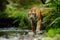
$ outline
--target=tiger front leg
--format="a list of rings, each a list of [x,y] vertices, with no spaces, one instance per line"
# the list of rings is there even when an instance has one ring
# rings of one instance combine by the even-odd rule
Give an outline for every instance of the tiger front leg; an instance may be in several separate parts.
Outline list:
[[[35,33],[35,28],[33,24],[32,24],[31,28],[34,33]]]
[[[38,20],[37,22],[36,33],[37,34],[41,33],[40,32],[41,20]]]

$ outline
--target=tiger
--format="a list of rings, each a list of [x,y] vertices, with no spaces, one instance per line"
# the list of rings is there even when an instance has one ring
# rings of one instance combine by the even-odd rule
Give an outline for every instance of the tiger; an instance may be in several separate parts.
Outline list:
[[[46,9],[50,9],[48,8],[42,8],[42,9],[38,7],[34,7],[30,8],[30,10],[28,12],[28,14],[29,20],[30,18],[32,23],[31,28],[34,33],[40,33],[40,31],[42,20],[42,11],[43,13]],[[36,29],[35,27],[36,24]]]
[[[28,13],[28,17],[31,19],[32,23],[32,24],[31,28],[34,33],[36,32],[40,32],[41,20],[41,12],[40,8],[36,7],[32,7],[29,11]],[[37,25],[36,30],[35,29],[34,25]]]

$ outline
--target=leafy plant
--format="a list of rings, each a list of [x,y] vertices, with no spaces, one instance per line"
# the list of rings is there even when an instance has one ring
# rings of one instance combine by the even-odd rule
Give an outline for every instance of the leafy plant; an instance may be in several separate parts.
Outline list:
[[[55,30],[51,29],[49,29],[47,33],[49,37],[55,37],[56,33]]]

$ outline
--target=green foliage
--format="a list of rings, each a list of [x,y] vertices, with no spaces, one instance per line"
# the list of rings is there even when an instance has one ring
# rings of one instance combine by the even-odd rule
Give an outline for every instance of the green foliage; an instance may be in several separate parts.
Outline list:
[[[8,4],[7,0],[0,0],[0,12],[4,11],[6,8],[7,3]]]
[[[52,29],[52,28],[48,30],[47,35],[47,36],[52,37],[56,37],[54,36],[59,37],[60,37],[59,33],[60,35],[60,28],[58,28]]]
[[[60,28],[56,28],[55,30],[56,34],[60,34]]]
[[[57,39],[60,40],[60,35],[59,36],[58,34]]]
[[[55,30],[51,29],[49,30],[48,31],[48,36],[50,37],[54,37],[56,34]]]
[[[59,19],[60,20],[60,17],[56,18],[49,26],[52,26],[55,23],[54,27],[56,28],[56,26],[58,27],[60,25],[58,25],[60,23]],[[57,24],[57,25],[56,25]]]
[[[0,32],[0,36],[4,35],[8,35],[4,32]]]
[[[46,4],[44,4],[44,7],[48,7],[53,9],[53,12],[52,13],[48,15],[43,18],[43,23],[45,24],[47,32],[50,28],[60,28],[60,20],[59,22],[60,18],[60,8],[59,10],[60,6],[60,2],[59,4],[60,1],[54,0],[46,0]]]
[[[10,5],[7,5],[7,10],[6,8],[5,12],[8,18],[14,18],[15,20],[11,23],[18,25],[18,28],[26,29],[30,27],[31,23],[29,19],[28,21],[27,11],[28,9],[21,8],[19,9]],[[18,24],[15,23],[19,22],[18,23]]]
[[[14,6],[14,3],[19,4],[18,6],[21,7],[26,7],[33,4],[40,4],[41,2],[41,0],[16,0],[18,1],[14,0],[8,0],[11,4],[12,2]]]
[[[31,25],[31,23],[27,16],[28,10],[30,8],[33,6],[37,6],[41,8],[43,8],[48,7],[52,9],[53,10],[44,10],[46,11],[41,14],[44,16],[44,17],[42,21],[44,21],[42,23],[46,26],[46,30],[49,30],[51,28],[59,28],[60,24],[60,20],[59,22],[60,18],[60,2],[59,4],[60,1],[58,0],[46,0],[45,4],[40,4],[41,0],[40,1],[38,0],[16,0],[18,1],[14,0],[11,0],[11,4],[13,2],[14,5],[14,3],[18,4],[19,7],[17,7],[15,6],[17,5],[13,6],[9,4],[9,6],[8,4],[6,9],[5,12],[1,13],[0,14],[0,18],[12,18],[13,19],[14,17],[14,21],[11,23],[15,24],[16,22],[16,26],[18,21],[18,27],[21,28],[29,28]],[[8,1],[9,1],[10,0],[8,0]],[[3,1],[3,3],[4,3],[4,2]],[[6,6],[6,5],[5,4],[5,6]]]
[[[7,18],[8,15],[4,12],[0,12],[0,18]]]

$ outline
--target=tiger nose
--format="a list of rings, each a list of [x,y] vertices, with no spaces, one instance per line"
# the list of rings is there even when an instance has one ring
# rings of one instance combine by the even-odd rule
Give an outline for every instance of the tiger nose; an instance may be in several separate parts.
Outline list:
[[[32,19],[33,19],[33,17],[29,18]]]

